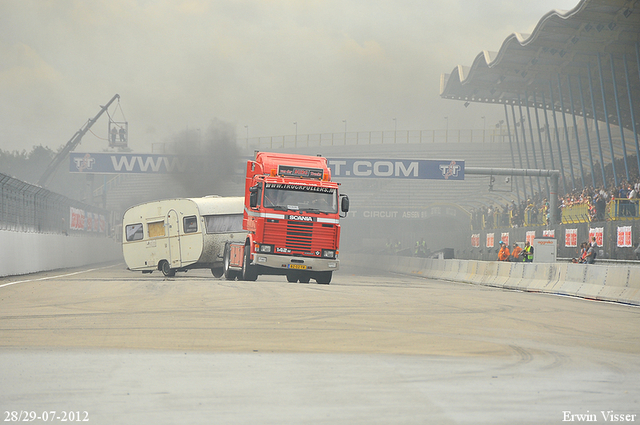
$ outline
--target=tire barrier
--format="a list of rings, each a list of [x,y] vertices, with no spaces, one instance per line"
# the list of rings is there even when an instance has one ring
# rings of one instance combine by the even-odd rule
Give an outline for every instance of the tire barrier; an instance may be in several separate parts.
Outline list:
[[[344,265],[362,266],[396,273],[449,281],[482,285],[506,289],[562,295],[636,305],[640,305],[640,267],[633,265],[612,265],[560,263],[512,263],[506,262],[450,259],[452,260],[428,259],[411,257],[352,254],[343,256]]]

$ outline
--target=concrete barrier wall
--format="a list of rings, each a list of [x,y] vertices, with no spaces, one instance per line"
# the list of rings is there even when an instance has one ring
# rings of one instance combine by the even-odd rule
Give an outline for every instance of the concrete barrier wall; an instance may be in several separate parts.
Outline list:
[[[346,265],[356,265],[403,274],[517,290],[574,296],[584,298],[640,305],[640,267],[632,265],[590,265],[567,263],[511,263],[492,261],[466,260],[442,260],[395,256],[383,256],[360,254],[347,254],[341,261]]]
[[[67,236],[60,234],[52,234],[17,232],[0,230],[0,276],[19,275],[42,271],[94,264],[122,259],[121,244],[115,242],[111,239],[102,237],[76,236]]]

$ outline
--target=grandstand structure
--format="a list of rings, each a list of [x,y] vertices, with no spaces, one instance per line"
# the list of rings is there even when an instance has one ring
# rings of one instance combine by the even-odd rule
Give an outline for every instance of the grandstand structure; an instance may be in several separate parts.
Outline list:
[[[491,258],[493,244],[489,242],[496,234],[508,238],[514,233],[520,242],[529,237],[540,237],[535,226],[546,224],[559,240],[562,254],[570,257],[574,247],[561,232],[578,232],[580,241],[590,240],[594,232],[600,235],[601,258],[633,259],[632,249],[640,240],[638,200],[626,200],[626,189],[640,182],[640,2],[627,0],[582,0],[570,11],[551,11],[541,18],[531,34],[512,34],[506,38],[498,52],[484,51],[477,55],[471,66],[457,65],[452,72],[441,76],[441,97],[467,103],[476,102],[497,104],[503,107],[508,129],[520,124],[510,142],[514,154],[512,168],[543,168],[559,170],[562,175],[560,193],[569,201],[562,211],[562,224],[535,222],[527,232],[509,230],[509,222],[496,229],[496,222],[481,226],[481,233],[474,234],[477,249],[468,250],[462,245],[472,258]],[[604,193],[609,201],[604,218],[588,209],[599,205],[598,197]],[[520,178],[520,190],[535,193],[534,183]],[[578,205],[570,199],[571,195],[580,200]],[[544,135],[551,144],[543,144]],[[565,145],[560,140],[564,131]],[[486,243],[476,243],[486,237]]]
[[[512,126],[516,123],[526,123],[511,142],[518,151],[518,163],[525,160],[526,164],[558,169],[565,176],[562,190],[566,192],[575,187],[607,185],[605,166],[611,164],[614,183],[618,185],[621,175],[628,181],[637,175],[640,164],[640,147],[638,141],[640,106],[640,7],[637,1],[621,0],[582,0],[575,8],[567,12],[551,11],[542,17],[531,34],[515,33],[506,38],[498,52],[484,51],[477,55],[471,66],[457,65],[450,74],[443,74],[441,78],[441,97],[466,102],[492,103],[504,106],[506,125]],[[538,141],[544,131],[548,139],[559,139],[559,133],[564,132],[567,140],[566,151],[562,152],[559,146],[545,146]],[[547,148],[553,163],[536,161],[536,157]],[[587,175],[596,176],[596,164],[600,167],[601,180],[587,181]],[[621,158],[623,167],[621,171],[613,158]],[[605,159],[605,151],[609,151],[609,159]],[[576,131],[582,126],[583,133]],[[586,156],[583,148],[586,144]]]

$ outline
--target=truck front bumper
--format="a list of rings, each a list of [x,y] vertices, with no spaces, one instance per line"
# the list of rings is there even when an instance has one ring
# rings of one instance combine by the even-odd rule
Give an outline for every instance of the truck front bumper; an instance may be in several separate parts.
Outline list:
[[[311,257],[299,257],[258,253],[253,253],[253,263],[251,264],[271,269],[275,272],[279,271],[280,273],[285,274],[288,272],[322,272],[339,270],[339,259],[331,259]]]

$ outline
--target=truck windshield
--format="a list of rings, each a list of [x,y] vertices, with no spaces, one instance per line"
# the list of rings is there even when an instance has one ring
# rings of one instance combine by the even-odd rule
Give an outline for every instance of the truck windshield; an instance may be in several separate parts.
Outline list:
[[[337,190],[333,188],[284,184],[266,183],[264,190],[264,199],[263,203],[264,207],[283,210],[289,210],[304,211],[330,214],[337,213]]]

